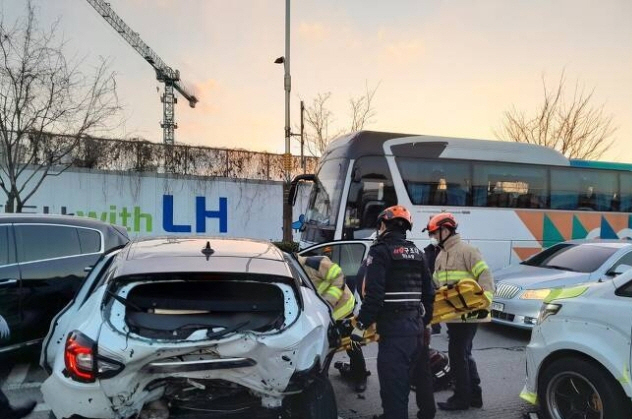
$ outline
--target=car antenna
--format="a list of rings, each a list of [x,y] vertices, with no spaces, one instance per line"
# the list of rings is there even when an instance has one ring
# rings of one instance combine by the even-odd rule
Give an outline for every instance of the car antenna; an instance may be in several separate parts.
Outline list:
[[[207,241],[206,246],[202,249],[202,253],[206,256],[206,260],[208,261],[210,256],[214,253],[214,251],[211,247],[210,241]]]

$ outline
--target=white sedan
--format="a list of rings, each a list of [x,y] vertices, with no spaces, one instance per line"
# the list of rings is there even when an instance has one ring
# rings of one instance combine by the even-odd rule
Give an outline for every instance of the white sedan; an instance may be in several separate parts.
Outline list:
[[[42,387],[44,399],[58,419],[76,415],[87,418],[120,419],[164,412],[234,413],[241,417],[259,411],[271,412],[278,416],[308,418],[337,418],[335,395],[326,374],[337,341],[328,338],[332,324],[330,308],[318,295],[297,261],[268,242],[217,238],[152,238],[133,242],[121,249],[104,256],[93,269],[73,301],[54,319],[43,345],[41,365],[51,374]]]

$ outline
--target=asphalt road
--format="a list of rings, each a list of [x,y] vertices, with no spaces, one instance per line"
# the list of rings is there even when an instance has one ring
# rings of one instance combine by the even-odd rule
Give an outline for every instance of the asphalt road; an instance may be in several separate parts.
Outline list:
[[[530,338],[530,332],[513,329],[493,324],[485,324],[480,326],[474,341],[473,352],[482,382],[484,405],[482,409],[471,409],[461,412],[451,412],[437,411],[436,419],[450,418],[487,419],[523,419],[527,413],[538,410],[520,399],[519,394],[525,383],[525,348]],[[373,375],[369,377],[367,392],[360,398],[346,382],[341,379],[337,371],[330,371],[331,380],[338,396],[339,415],[344,419],[369,418],[382,412],[376,370],[377,343],[367,347],[364,351],[368,366]],[[445,326],[441,334],[432,336],[431,345],[435,349],[447,352],[448,344]],[[450,391],[435,392],[435,401],[444,401],[453,393]],[[415,419],[417,411],[412,392],[409,404],[409,416]],[[348,360],[345,354],[335,357],[340,360]]]
[[[525,377],[525,347],[529,341],[530,333],[490,324],[481,325],[475,338],[473,353],[476,360],[482,380],[484,403],[483,409],[473,409],[463,412],[446,412],[438,411],[436,418],[501,419],[523,419],[526,414],[536,410],[518,397],[523,386]],[[46,373],[38,367],[38,351],[32,350],[17,354],[0,356],[0,386],[13,404],[19,404],[33,398],[39,403],[29,419],[48,419],[48,409],[43,400],[39,387],[46,377]],[[330,376],[336,393],[340,418],[346,419],[369,418],[381,413],[381,408],[376,368],[377,344],[372,344],[364,349],[368,367],[374,374],[369,378],[367,391],[359,397],[346,382],[341,379],[337,371],[331,367]],[[433,335],[431,346],[439,350],[447,352],[447,336],[444,329],[440,335]],[[444,401],[451,393],[447,391],[435,393],[436,401]],[[410,402],[410,417],[415,419],[417,411],[412,395]],[[336,360],[346,360],[345,353],[336,355]]]

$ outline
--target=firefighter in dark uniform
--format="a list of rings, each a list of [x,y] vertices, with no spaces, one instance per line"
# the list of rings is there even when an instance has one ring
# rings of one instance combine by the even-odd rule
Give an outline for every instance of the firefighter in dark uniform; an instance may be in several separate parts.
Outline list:
[[[357,326],[351,334],[352,344],[359,345],[364,335],[366,328],[375,322],[380,336],[377,363],[381,397],[384,413],[382,417],[389,419],[408,419],[408,403],[411,375],[417,390],[417,403],[420,410],[418,417],[425,419],[434,417],[434,412],[424,412],[424,392],[433,392],[432,387],[428,387],[419,374],[409,373],[419,357],[423,346],[424,332],[424,315],[426,310],[432,314],[433,292],[428,270],[425,264],[423,254],[412,242],[406,240],[406,231],[412,229],[412,218],[408,210],[401,206],[393,206],[382,211],[378,217],[378,237],[371,247],[366,262],[366,275],[362,290],[363,303],[357,318]],[[428,294],[424,296],[423,284],[428,288]]]

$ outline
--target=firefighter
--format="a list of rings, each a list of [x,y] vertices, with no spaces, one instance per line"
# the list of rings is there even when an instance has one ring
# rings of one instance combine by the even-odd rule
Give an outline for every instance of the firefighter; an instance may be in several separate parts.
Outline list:
[[[366,328],[375,323],[380,336],[377,363],[383,412],[383,417],[389,419],[408,419],[408,400],[410,389],[410,371],[420,355],[423,345],[424,328],[423,319],[426,310],[431,313],[432,297],[423,298],[423,283],[432,284],[422,253],[412,242],[406,240],[406,231],[412,229],[412,218],[408,210],[401,206],[393,206],[386,209],[379,214],[377,223],[378,231],[377,237],[370,249],[366,262],[366,273],[362,291],[363,301],[357,320],[357,325],[351,336],[352,344],[359,345],[363,338]],[[426,388],[419,374],[412,374],[418,394],[427,391],[432,392],[432,388]],[[417,417],[425,419],[434,417],[420,411]],[[418,397],[418,408],[423,408]]]
[[[355,300],[353,293],[345,283],[345,279],[341,267],[337,264],[333,262],[326,256],[310,256],[308,257],[298,256],[299,263],[301,264],[312,281],[318,292],[330,305],[333,309],[333,317],[335,321],[340,321],[351,316],[355,305]],[[366,363],[361,348],[357,346],[347,351],[347,353],[350,359],[350,363],[342,365],[341,374],[352,381],[356,392],[363,392],[366,390],[367,378],[370,374],[366,369]]]
[[[478,249],[462,241],[457,231],[457,222],[453,215],[447,212],[436,215],[430,219],[427,228],[430,237],[436,239],[441,251],[437,256],[433,278],[436,287],[455,284],[464,279],[473,279],[478,282],[490,302],[493,296],[494,284],[490,269],[482,258]],[[492,321],[488,310],[477,310],[461,317],[460,319],[447,322],[449,342],[448,349],[450,363],[455,385],[454,394],[444,402],[438,403],[438,407],[443,410],[466,410],[471,407],[479,408],[483,406],[481,383],[476,364],[471,352],[473,339],[477,331],[478,323]]]

